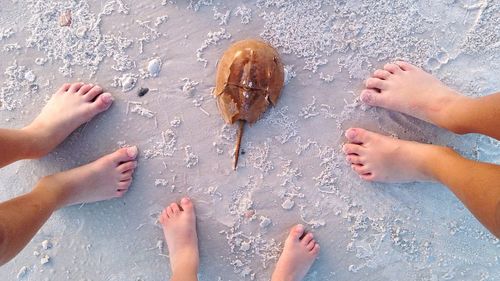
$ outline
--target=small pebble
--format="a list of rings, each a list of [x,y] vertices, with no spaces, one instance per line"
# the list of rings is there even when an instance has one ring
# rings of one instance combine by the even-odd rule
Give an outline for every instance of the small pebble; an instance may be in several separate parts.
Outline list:
[[[46,240],[45,239],[42,243],[42,248],[45,250],[52,248],[52,245],[50,241]]]
[[[40,264],[43,265],[47,264],[50,260],[50,257],[48,255],[44,255],[40,260]]]
[[[141,97],[145,95],[149,92],[149,88],[143,88],[141,87],[138,92],[138,96]]]
[[[292,209],[295,203],[294,201],[293,201],[289,198],[287,198],[282,204],[282,208],[286,210],[288,210]]]

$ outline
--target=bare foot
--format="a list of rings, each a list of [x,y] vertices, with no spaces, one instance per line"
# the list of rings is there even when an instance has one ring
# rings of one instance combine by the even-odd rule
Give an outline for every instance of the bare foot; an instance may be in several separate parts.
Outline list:
[[[79,83],[64,84],[50,99],[39,114],[32,123],[23,129],[29,133],[33,142],[33,147],[32,156],[36,158],[46,155],[60,143],[72,132],[81,125],[91,120],[95,115],[108,109],[112,103],[113,99],[110,93],[103,93],[102,88],[96,85]]]
[[[44,188],[46,193],[48,191],[55,195],[57,208],[82,203],[89,203],[123,196],[127,192],[132,180],[132,176],[138,162],[134,161],[138,153],[137,147],[130,147],[126,148],[122,148],[95,161],[86,165],[60,173],[45,177],[38,184],[37,188]]]
[[[405,62],[398,61],[390,64],[386,64],[383,69],[379,69],[374,72],[371,78],[368,78],[365,83],[366,89],[361,92],[361,100],[368,105],[382,107],[387,109],[401,112],[450,130],[454,131],[454,126],[450,117],[450,111],[455,109],[457,104],[469,99],[448,87],[430,74],[415,66]]]
[[[192,277],[196,277],[199,265],[199,260],[198,241],[196,229],[196,220],[194,208],[192,201],[188,198],[183,198],[179,204],[173,203],[164,209],[160,217],[160,223],[162,224],[165,238],[168,246],[171,268],[174,277],[184,276],[184,278],[172,278],[172,280],[192,280]]]
[[[303,226],[299,224],[293,227],[286,239],[284,249],[277,263],[276,268],[272,276],[272,281],[299,281],[303,279],[309,270],[318,254],[320,249],[319,245],[313,238],[313,233],[308,233],[304,235],[305,231]]]
[[[344,145],[343,150],[346,155],[346,160],[351,164],[351,168],[363,179],[368,181],[393,182],[432,181],[435,179],[431,176],[429,163],[433,158],[438,153],[447,148],[433,145],[423,144],[415,142],[401,140],[371,132],[360,128],[351,128],[346,131],[345,136],[350,143]]]

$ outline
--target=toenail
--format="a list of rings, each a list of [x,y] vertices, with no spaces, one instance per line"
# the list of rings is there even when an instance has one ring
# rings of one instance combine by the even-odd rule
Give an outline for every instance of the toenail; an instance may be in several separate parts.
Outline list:
[[[302,224],[298,224],[296,227],[296,230],[303,231],[304,230],[304,226]]]
[[[356,135],[356,134],[355,130],[351,129],[349,130],[347,130],[346,133],[346,137],[350,139],[354,138]]]
[[[181,203],[187,204],[186,203],[190,202],[190,199],[188,197],[184,197],[183,199],[182,197]]]
[[[111,94],[109,93],[104,93],[100,96],[102,96],[102,100],[106,103],[111,103],[109,102],[113,101],[113,98]]]
[[[361,100],[366,103],[370,102],[372,99],[372,98],[371,94],[365,93],[364,92],[361,96]]]
[[[128,147],[127,149],[127,153],[129,157],[134,158],[137,156],[138,152],[138,150],[136,146],[131,146],[133,147]]]

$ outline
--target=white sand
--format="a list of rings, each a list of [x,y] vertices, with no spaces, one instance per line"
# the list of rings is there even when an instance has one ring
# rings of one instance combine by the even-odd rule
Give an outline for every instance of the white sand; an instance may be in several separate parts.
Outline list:
[[[163,206],[186,195],[194,199],[198,214],[198,225],[201,249],[201,280],[268,280],[289,227],[302,221],[314,230],[322,251],[307,280],[500,280],[500,244],[443,185],[431,184],[372,184],[361,182],[345,163],[340,149],[344,129],[355,125],[403,138],[452,146],[467,157],[500,164],[500,144],[486,137],[454,135],[404,115],[361,105],[357,99],[364,78],[376,68],[393,59],[405,59],[422,66],[468,96],[481,96],[499,89],[500,57],[500,4],[496,1],[375,1],[210,1],[143,1],[115,0],[88,2],[0,0],[0,68],[6,73],[0,80],[0,126],[14,128],[28,123],[38,113],[47,97],[63,82],[79,80],[100,84],[114,94],[115,102],[112,108],[79,129],[49,156],[37,161],[22,161],[0,170],[0,199],[4,200],[28,191],[41,176],[89,162],[123,145],[136,144],[142,153],[132,188],[123,199],[71,207],[57,212],[14,260],[0,269],[1,280],[154,280],[166,280],[170,275],[167,254],[156,219]],[[249,37],[262,37],[278,48],[286,65],[289,79],[277,107],[269,111],[261,121],[246,130],[238,172],[231,170],[234,128],[224,125],[211,94],[214,85],[216,60],[232,42]],[[58,26],[59,15],[69,9],[72,15],[71,27]],[[141,86],[151,89],[144,97],[136,96]]]

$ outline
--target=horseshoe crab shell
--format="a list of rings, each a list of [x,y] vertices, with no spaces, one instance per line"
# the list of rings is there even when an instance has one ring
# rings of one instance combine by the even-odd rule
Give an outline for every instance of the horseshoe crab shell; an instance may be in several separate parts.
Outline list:
[[[284,82],[284,69],[278,53],[275,49],[266,43],[259,40],[251,39],[236,42],[227,49],[220,60],[218,66],[216,80],[216,87],[214,93],[217,99],[217,104],[220,112],[226,123],[232,124],[237,121],[240,121],[237,141],[235,149],[233,169],[236,169],[239,153],[239,149],[245,121],[251,124],[256,122],[266,110],[269,105],[275,105],[280,95]]]

